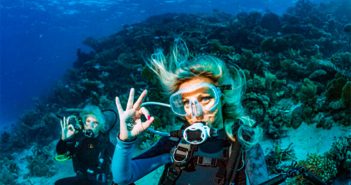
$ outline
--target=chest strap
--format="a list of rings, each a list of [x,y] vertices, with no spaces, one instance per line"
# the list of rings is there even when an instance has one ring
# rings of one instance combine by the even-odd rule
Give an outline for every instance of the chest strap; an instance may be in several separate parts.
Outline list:
[[[171,155],[173,162],[172,164],[167,164],[159,182],[159,185],[174,185],[177,180],[180,176],[184,168],[196,170],[195,169],[195,167],[191,161],[193,160],[192,158],[194,153],[197,149],[197,145],[192,145],[188,143],[182,138],[176,147],[174,147],[171,151]]]
[[[244,164],[244,155],[241,149],[239,142],[232,142],[230,149],[230,157],[226,148],[223,152],[223,158],[213,158],[201,156],[193,156],[194,152],[197,150],[197,146],[186,143],[184,140],[181,140],[179,144],[172,150],[172,157],[174,162],[165,166],[165,169],[163,173],[159,182],[159,185],[175,185],[177,180],[180,176],[183,170],[190,171],[194,171],[196,165],[204,166],[209,167],[218,167],[219,169],[216,174],[215,180],[218,185],[229,185],[235,183],[235,185],[246,185],[246,178]]]
[[[194,162],[196,166],[197,165],[209,167],[225,167],[226,165],[227,160],[225,159],[212,158],[208,157],[198,156],[194,156],[192,160],[193,160],[193,164]]]
[[[177,146],[171,151],[172,153],[171,157],[175,165],[181,167],[185,167],[186,165],[191,159],[194,153],[197,149],[197,147],[198,146],[187,143],[184,139],[181,139]]]

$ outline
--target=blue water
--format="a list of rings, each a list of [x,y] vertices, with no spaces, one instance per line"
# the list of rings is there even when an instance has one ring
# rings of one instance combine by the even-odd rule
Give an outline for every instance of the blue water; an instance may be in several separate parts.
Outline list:
[[[137,23],[153,15],[171,12],[186,12],[190,13],[201,12],[210,12],[215,9],[230,13],[253,10],[264,11],[269,10],[278,13],[284,12],[287,7],[292,5],[295,1],[271,0],[72,0],[68,1],[56,0],[0,0],[0,56],[0,127],[14,122],[27,110],[34,106],[37,100],[50,94],[56,83],[73,64],[77,48],[87,49],[81,44],[85,37],[101,38],[117,32],[123,25]]]

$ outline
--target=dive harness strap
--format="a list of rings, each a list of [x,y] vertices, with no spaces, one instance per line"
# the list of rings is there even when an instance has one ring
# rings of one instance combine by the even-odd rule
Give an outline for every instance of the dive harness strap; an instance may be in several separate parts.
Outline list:
[[[197,150],[197,146],[187,143],[183,138],[179,143],[171,152],[173,163],[166,165],[163,173],[159,182],[159,185],[174,185],[181,174],[183,170],[190,171],[195,171],[195,166],[197,165],[209,167],[220,167],[216,174],[216,181],[215,179],[217,185],[232,185],[234,181],[236,185],[246,185],[246,177],[242,162],[242,155],[241,146],[239,142],[231,142],[230,153],[230,157],[228,149],[223,149],[223,154],[224,158],[213,158],[201,156],[193,156],[194,152]],[[242,166],[238,171],[239,165]]]
[[[171,185],[175,184],[176,180],[178,179],[182,172],[182,170],[192,163],[189,162],[193,155],[193,154],[197,149],[196,145],[192,145],[188,143],[182,138],[178,144],[175,148],[171,150],[171,154],[173,162],[173,164],[166,165],[165,169],[159,182],[160,185]]]
[[[242,151],[240,143],[239,143],[237,139],[236,142],[232,142],[230,149],[230,155],[226,169],[225,185],[234,183],[235,181],[235,185],[244,185],[246,184],[246,180],[245,169],[243,165],[244,162],[241,160],[244,156],[242,155],[244,155]],[[241,166],[239,170],[239,165]]]

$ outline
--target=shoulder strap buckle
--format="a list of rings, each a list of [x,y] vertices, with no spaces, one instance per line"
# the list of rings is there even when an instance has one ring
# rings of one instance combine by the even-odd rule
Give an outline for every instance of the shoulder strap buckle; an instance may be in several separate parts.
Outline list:
[[[192,149],[190,144],[184,143],[181,141],[173,151],[173,155],[172,156],[173,161],[177,164],[183,165],[184,164],[189,160],[189,155],[192,155],[189,153],[192,153]]]

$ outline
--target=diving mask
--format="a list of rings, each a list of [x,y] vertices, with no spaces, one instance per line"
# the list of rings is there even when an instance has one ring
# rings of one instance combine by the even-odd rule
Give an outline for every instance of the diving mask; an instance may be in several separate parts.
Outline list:
[[[182,89],[178,91],[171,95],[169,99],[171,108],[173,112],[179,116],[185,116],[189,115],[193,116],[197,116],[201,115],[205,111],[211,112],[215,110],[220,100],[221,93],[220,89],[212,84],[208,83],[199,83],[199,84],[187,89]]]

